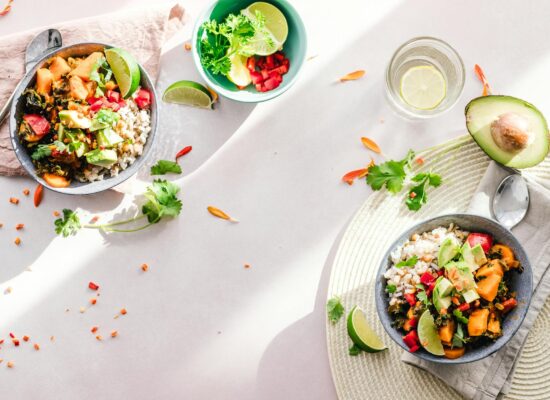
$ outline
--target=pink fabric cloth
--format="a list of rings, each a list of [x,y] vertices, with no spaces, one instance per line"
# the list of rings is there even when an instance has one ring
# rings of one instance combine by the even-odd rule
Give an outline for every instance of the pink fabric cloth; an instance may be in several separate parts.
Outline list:
[[[184,25],[184,9],[177,3],[176,5],[133,9],[79,20],[46,28],[57,28],[61,32],[64,46],[81,42],[92,41],[108,43],[125,49],[132,53],[150,74],[156,80],[160,62],[161,49],[165,41]],[[0,98],[1,105],[7,100],[24,74],[24,62],[26,46],[33,37],[44,29],[43,28],[4,37],[0,42]],[[0,128],[0,175],[10,176],[26,174],[11,148],[8,124],[6,120]]]

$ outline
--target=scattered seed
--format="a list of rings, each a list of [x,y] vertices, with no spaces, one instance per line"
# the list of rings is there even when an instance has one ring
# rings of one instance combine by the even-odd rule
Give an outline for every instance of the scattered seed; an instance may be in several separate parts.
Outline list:
[[[12,339],[13,344],[17,347],[20,345],[20,341],[17,339]]]
[[[68,309],[67,307],[65,310],[66,313],[70,311],[69,307]]]
[[[43,196],[43,185],[39,184],[38,184],[35,190],[34,195],[34,200],[33,198],[34,205],[35,207],[39,207],[40,203],[41,204]]]
[[[24,228],[24,224],[20,223],[16,225],[15,228],[16,230],[20,230]]]
[[[121,316],[122,315],[126,315],[127,314],[127,310],[124,308],[123,307],[120,311]]]
[[[94,305],[97,303],[97,299],[95,298],[91,298],[90,301],[91,304]]]
[[[11,293],[13,289],[11,288],[13,287],[8,287],[4,290],[4,294],[6,295]]]
[[[99,342],[100,341],[103,339],[101,335],[97,335],[96,338]]]
[[[111,332],[111,337],[114,338],[118,336],[118,331],[115,330]]]
[[[251,267],[250,264],[244,264],[244,268],[247,269],[249,269]]]
[[[53,210],[53,215],[54,217],[58,217],[60,216],[60,212],[56,210],[54,212]]]
[[[89,286],[88,284],[89,289],[97,291],[99,288],[99,286],[93,282],[89,282]]]
[[[19,200],[18,198],[10,197],[9,200],[9,202],[16,205],[19,204]]]
[[[417,157],[415,161],[418,165],[423,165],[425,161],[423,157]]]
[[[30,194],[30,190],[27,188],[26,187],[23,191],[23,193],[26,197],[27,196]]]
[[[35,343],[33,346],[36,351],[39,351],[40,349],[40,348],[39,344]]]
[[[114,316],[113,319],[118,319],[119,318],[119,314],[118,314]]]
[[[4,343],[4,339],[1,339],[0,341],[0,345]]]
[[[0,222],[0,228],[4,227],[3,226],[2,222],[1,224]]]
[[[309,61],[314,59],[319,56],[316,54],[314,55],[312,55],[307,58],[306,61]]]
[[[372,139],[365,137],[361,137],[361,140],[364,146],[374,152],[380,154],[381,152],[381,150],[378,144],[373,141]]]
[[[95,326],[91,328],[91,332],[95,334],[98,330],[100,328],[97,326]]]
[[[50,339],[51,342],[55,341],[55,337],[53,336],[51,336]]]
[[[18,237],[16,237],[16,239],[14,241],[15,244],[19,246],[21,243],[21,239]]]
[[[339,79],[340,82],[350,81],[357,80],[361,78],[365,75],[365,71],[363,70],[359,70],[352,72],[345,75],[340,78]]]
[[[12,361],[8,361],[7,363],[7,367],[9,368],[13,368],[14,367],[14,363]]]
[[[187,42],[184,45],[185,50],[189,51],[193,48],[192,47],[191,43]]]
[[[86,309],[86,308],[82,306],[81,308],[80,306],[79,312],[81,313],[85,313]]]
[[[4,362],[3,361],[3,359],[0,359],[0,363]]]
[[[142,272],[143,271],[145,272],[148,271],[148,267],[149,268],[147,264],[145,263],[141,265]]]
[[[15,338],[15,335],[14,334],[10,332],[9,334],[10,338],[13,338],[11,339]]]
[[[218,218],[224,219],[229,221],[232,222],[239,222],[238,220],[234,219],[227,214],[221,210],[217,208],[212,206],[208,206],[207,209],[209,213]]]
[[[30,338],[28,337],[30,336],[25,335],[21,338],[26,342],[28,342]]]

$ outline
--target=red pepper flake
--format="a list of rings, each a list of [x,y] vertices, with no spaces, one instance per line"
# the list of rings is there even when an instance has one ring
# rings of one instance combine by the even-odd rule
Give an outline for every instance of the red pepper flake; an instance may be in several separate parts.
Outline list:
[[[23,193],[26,197],[27,196],[30,194],[30,190],[27,188],[26,187],[23,191]]]
[[[192,146],[187,146],[183,148],[177,153],[175,158],[176,160],[176,162],[179,158],[184,156],[190,152],[191,152],[192,148]]]
[[[26,342],[28,342],[30,338],[28,337],[30,336],[25,335],[21,338]]]
[[[120,311],[121,316],[122,315],[126,315],[127,314],[127,310],[124,308],[123,307]]]
[[[99,288],[99,286],[93,282],[90,281],[88,287],[90,288],[88,289],[94,290],[98,290]]]
[[[39,351],[40,349],[40,348],[39,344],[35,343],[33,346],[36,351]]]
[[[19,246],[21,243],[21,239],[18,237],[16,237],[14,241],[15,244]]]
[[[18,224],[17,224],[15,228],[16,230],[20,230],[24,228],[24,224],[20,223]]]
[[[98,330],[100,328],[97,326],[95,326],[91,328],[91,332],[95,334]]]
[[[20,343],[19,339],[12,339],[13,344],[17,347],[18,345],[19,347]]]
[[[34,196],[34,206],[38,208],[41,203],[43,198],[43,185],[40,184],[39,183],[35,189]]]
[[[483,85],[483,90],[482,95],[485,96],[489,95],[492,92],[489,84],[481,67],[477,64],[475,64],[474,69],[474,71],[476,75]]]
[[[53,215],[54,217],[58,217],[60,216],[60,212],[58,211],[53,211]]]
[[[11,9],[11,5],[13,2],[13,0],[8,0],[8,2],[6,6],[0,11],[0,16],[4,16],[9,13]]]
[[[97,299],[95,298],[91,298],[90,301],[91,304],[94,305],[97,303]]]
[[[141,265],[141,270],[145,272],[148,271],[148,267],[149,268],[147,264],[145,263]]]
[[[15,338],[15,335],[14,334],[10,332],[9,335],[11,338]]]
[[[10,197],[9,200],[9,202],[16,205],[19,204],[19,199],[14,197]]]
[[[8,361],[7,363],[7,367],[10,368],[10,369],[14,367],[14,365],[13,361]],[[0,15],[4,15],[2,14],[0,14]]]
[[[425,161],[423,157],[417,157],[415,161],[418,165],[423,165]]]
[[[342,181],[343,181],[349,185],[353,184],[355,179],[359,179],[367,175],[369,169],[367,168],[351,171],[347,173],[342,177]]]
[[[114,330],[115,331],[112,331],[110,335],[111,335],[112,338],[116,338],[118,335],[118,331]]]

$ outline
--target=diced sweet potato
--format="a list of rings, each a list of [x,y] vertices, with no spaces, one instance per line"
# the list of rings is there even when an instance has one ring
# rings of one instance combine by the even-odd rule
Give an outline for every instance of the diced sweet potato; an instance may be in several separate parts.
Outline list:
[[[43,95],[49,95],[51,90],[53,79],[53,75],[47,68],[41,68],[37,70],[36,88],[37,92]]]
[[[89,81],[90,74],[98,61],[104,57],[103,53],[99,52],[94,52],[85,59],[80,62],[77,67],[70,72],[70,76],[77,76],[86,81]]]
[[[55,174],[48,173],[44,173],[42,177],[46,182],[49,186],[57,188],[64,188],[69,186],[70,185],[70,181],[66,178]]]
[[[483,279],[477,282],[477,291],[480,296],[486,300],[490,302],[494,300],[497,294],[499,285],[502,279],[498,274],[494,274],[483,277]]]
[[[496,244],[491,248],[491,252],[498,253],[500,254],[500,259],[509,267],[513,268],[515,266],[514,265],[518,264],[515,259],[515,255],[510,247],[502,244]]]
[[[499,259],[495,259],[489,261],[489,262],[477,270],[476,275],[478,279],[483,276],[487,277],[487,276],[495,274],[502,278],[504,275],[505,267]]]
[[[489,317],[489,319],[487,329],[490,332],[494,334],[500,335],[501,331],[500,321],[495,313],[491,313]]]
[[[75,99],[84,100],[88,97],[89,93],[83,81],[80,77],[76,76],[72,76],[69,80],[70,94],[71,97]]]
[[[70,67],[65,59],[59,56],[55,56],[52,60],[50,64],[49,69],[53,76],[53,80],[56,81],[71,71]]]
[[[470,336],[481,336],[486,332],[487,328],[489,313],[489,309],[478,309],[473,311],[470,316],[468,322],[468,332]]]
[[[446,347],[444,349],[445,357],[449,359],[455,359],[463,356],[465,352],[465,348],[463,347],[459,348],[459,347],[450,348]]]
[[[450,343],[452,340],[453,336],[455,332],[455,323],[453,319],[449,319],[445,325],[439,328],[439,331],[438,331],[441,341]]]

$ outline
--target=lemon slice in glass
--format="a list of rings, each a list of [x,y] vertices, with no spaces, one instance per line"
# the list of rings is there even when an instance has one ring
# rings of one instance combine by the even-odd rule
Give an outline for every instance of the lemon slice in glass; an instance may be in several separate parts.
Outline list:
[[[359,307],[355,306],[348,315],[347,326],[348,334],[356,346],[367,352],[378,352],[386,349],[385,345],[369,325],[363,312]]]
[[[424,65],[412,67],[405,72],[401,79],[400,92],[403,101],[412,107],[421,110],[431,110],[435,108],[442,102],[446,95],[446,82],[444,77],[440,71],[433,66]]]

